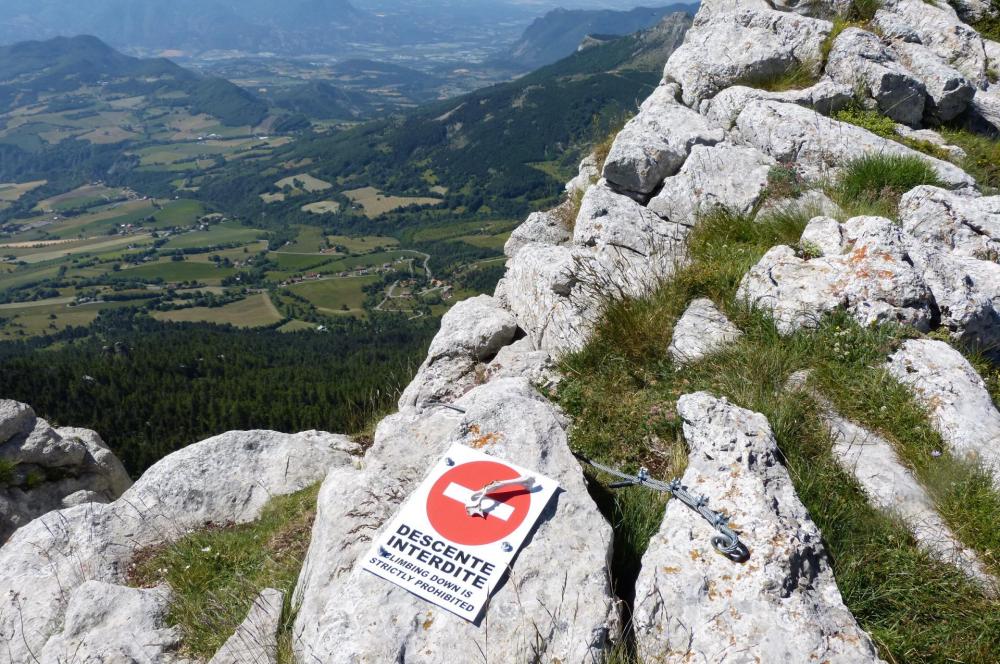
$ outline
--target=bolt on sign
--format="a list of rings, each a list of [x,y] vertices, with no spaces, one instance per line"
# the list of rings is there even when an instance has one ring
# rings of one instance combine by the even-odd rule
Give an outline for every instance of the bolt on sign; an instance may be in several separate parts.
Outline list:
[[[470,621],[476,621],[492,591],[498,584],[558,487],[554,480],[460,444],[454,444],[435,465],[402,507],[396,517],[375,541],[370,554],[361,564],[362,568]]]

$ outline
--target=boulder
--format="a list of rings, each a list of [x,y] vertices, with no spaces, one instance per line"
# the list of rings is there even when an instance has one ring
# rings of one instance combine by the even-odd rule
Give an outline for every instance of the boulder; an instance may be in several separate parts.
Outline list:
[[[723,140],[723,131],[710,125],[704,117],[676,101],[677,85],[660,85],[644,103],[638,115],[630,120],[615,138],[603,167],[603,177],[616,188],[641,194],[649,194],[659,187],[664,178],[678,172],[694,145],[712,145]]]
[[[600,167],[597,162],[596,155],[592,153],[583,159],[579,165],[578,170],[578,175],[572,179],[566,184],[565,189],[570,196],[580,193],[584,193],[588,187],[595,183],[600,178]]]
[[[825,117],[809,109],[797,105],[764,100],[753,100],[748,102],[737,118],[736,125],[744,139],[751,145],[780,162],[791,164],[806,178],[820,179],[836,174],[838,168],[851,160],[873,153],[905,155],[923,159],[934,169],[940,179],[951,189],[976,186],[973,178],[951,163],[930,157],[891,140],[882,138],[862,128]]]
[[[74,428],[53,429],[45,420],[38,418],[29,406],[4,399],[0,404],[0,458],[12,464],[11,478],[0,486],[0,545],[4,542],[15,530],[47,512],[87,502],[108,502],[117,498],[132,484],[123,466],[95,432]]]
[[[593,249],[598,253],[615,255],[622,250],[645,258],[661,255],[675,255],[686,236],[687,228],[682,224],[666,221],[649,209],[624,196],[599,185],[590,188],[584,197],[574,226],[573,241],[575,245]]]
[[[992,84],[986,89],[978,89],[970,105],[971,115],[971,121],[974,128],[991,132],[1000,132],[1000,85]]]
[[[232,635],[210,660],[208,664],[277,664],[277,652],[278,648],[277,635],[280,626],[284,599],[284,593],[279,590],[268,588],[263,590],[254,601],[245,619]]]
[[[502,348],[485,368],[485,381],[503,378],[526,378],[533,385],[543,390],[550,390],[556,387],[561,379],[556,363],[548,351],[535,349],[530,339],[522,338],[509,345]]]
[[[975,95],[977,88],[959,71],[942,60],[932,51],[921,44],[900,41],[893,44],[893,49],[906,69],[923,84],[927,95],[924,113],[926,119],[934,123],[947,122],[954,119],[964,112]]]
[[[832,24],[828,21],[775,10],[764,0],[710,0],[702,2],[682,45],[668,59],[664,72],[664,81],[679,83],[684,103],[691,107],[697,107],[699,103],[735,83],[773,78],[805,63],[820,63],[822,44],[832,29]]]
[[[862,86],[867,94],[873,99],[880,112],[899,122],[909,125],[916,125],[922,120],[927,92],[923,83],[910,71],[899,62],[894,52],[884,45],[876,35],[858,28],[850,27],[843,31],[835,40],[829,54],[825,73],[839,83],[852,86]]]
[[[809,221],[800,238],[800,245],[803,251],[809,253],[818,251],[820,256],[837,256],[843,254],[846,246],[845,231],[836,219],[826,216],[816,216]]]
[[[720,143],[713,146],[695,146],[678,174],[666,179],[661,190],[649,203],[648,208],[664,219],[689,226],[694,226],[698,215],[714,208],[723,208],[742,213],[748,213],[756,206],[768,184],[768,175],[772,167],[776,165],[775,160],[752,147],[738,146],[728,143]]]
[[[959,195],[937,187],[920,185],[902,196],[899,207],[899,221],[903,228],[914,237],[957,254],[985,260],[1000,261],[1000,196],[983,197]]]
[[[831,435],[833,457],[844,471],[854,477],[871,503],[878,509],[901,519],[913,536],[918,545],[937,559],[954,566],[990,593],[996,593],[997,579],[988,573],[974,550],[965,547],[950,529],[937,511],[930,496],[913,474],[899,459],[892,444],[877,434],[862,427],[838,414],[827,400],[814,392],[810,394],[818,402],[822,410],[822,418]],[[803,389],[806,379],[801,371],[790,379],[793,389]]]
[[[481,295],[457,303],[443,316],[440,329],[431,343],[427,357],[399,399],[400,408],[437,401],[448,401],[471,389],[477,382],[476,369],[481,363],[490,361],[501,348],[513,341],[517,328],[517,323],[511,314],[499,306],[495,299],[487,295]]]
[[[737,296],[751,305],[770,311],[779,329],[785,334],[803,327],[815,327],[824,313],[843,307],[863,325],[888,322],[904,323],[923,330],[929,329],[934,315],[934,299],[922,276],[908,261],[905,239],[901,230],[889,220],[875,217],[856,217],[836,230],[826,221],[818,222],[828,229],[828,240],[817,240],[825,255],[817,258],[799,258],[791,247],[778,246],[771,249],[742,279]],[[837,254],[831,249],[836,237],[842,237],[854,244],[847,253]],[[810,237],[817,237],[817,226],[810,231]]]
[[[425,664],[483,661],[517,664],[527,661],[566,662],[602,661],[617,623],[617,605],[611,590],[607,568],[612,538],[611,530],[588,495],[582,472],[566,444],[566,420],[523,379],[498,379],[473,390],[455,403],[464,413],[442,408],[421,412],[408,408],[380,422],[363,470],[333,469],[321,489],[313,537],[294,598],[297,611],[293,642],[298,661],[355,664],[418,660]],[[493,593],[479,627],[357,567],[358,558],[366,554],[373,539],[444,450],[457,441],[553,477],[563,489],[544,511],[538,526],[512,564],[508,578]]]
[[[18,530],[0,549],[0,632],[7,639],[5,651],[14,663],[33,661],[29,653],[39,653],[52,636],[74,630],[73,625],[98,624],[111,608],[106,602],[80,601],[77,614],[67,614],[76,592],[89,581],[121,586],[134,553],[144,548],[165,544],[209,523],[247,522],[257,518],[270,497],[299,491],[322,479],[331,466],[353,464],[358,447],[346,437],[313,431],[292,435],[266,431],[231,432],[197,443],[165,457],[151,468],[117,500],[108,504],[88,503],[44,515]],[[103,587],[101,593],[106,597],[110,591]]]
[[[177,651],[182,642],[179,630],[166,625],[171,592],[166,586],[149,589],[140,589],[91,580],[71,589],[62,629],[50,638],[41,650],[38,659],[30,658],[8,660],[14,663],[62,664],[70,662],[82,664],[123,664],[130,663],[183,664],[189,661],[179,656]]]
[[[667,352],[676,363],[683,364],[694,362],[707,355],[725,348],[739,339],[743,334],[709,299],[702,298],[692,301],[674,327],[672,339]]]
[[[811,109],[823,115],[831,115],[848,106],[854,100],[854,91],[851,86],[838,83],[828,78],[824,78],[811,86],[803,89],[775,92],[739,85],[734,85],[724,89],[711,99],[702,101],[700,105],[700,111],[716,124],[728,130],[733,127],[739,114],[750,100],[769,100],[800,105]]]
[[[748,562],[739,565],[714,552],[709,539],[716,533],[701,516],[676,500],[669,501],[659,532],[650,540],[636,586],[633,622],[639,656],[646,662],[808,662],[820,657],[831,664],[856,664],[880,662],[873,643],[844,605],[818,528],[797,496],[766,418],[703,392],[682,396],[677,407],[690,453],[682,483],[709,498],[709,507],[728,515],[751,553]]]
[[[985,18],[996,15],[996,11],[989,0],[952,0],[952,5],[961,19],[967,23],[973,24]]]
[[[564,218],[573,207],[572,201],[567,201],[551,211],[531,213],[526,220],[513,231],[504,246],[504,253],[509,258],[514,256],[521,248],[530,244],[545,245],[560,245],[568,242],[571,237],[571,225],[565,223]]]
[[[945,2],[931,4],[920,0],[884,0],[876,13],[872,22],[874,28],[885,38],[894,42],[898,41],[921,44],[931,50],[941,60],[960,72],[977,88],[986,85],[987,60],[982,38],[976,31],[961,21],[953,8]]]
[[[944,342],[926,339],[907,340],[890,358],[887,367],[894,377],[910,389],[917,401],[927,409],[932,424],[952,453],[961,458],[979,463],[992,474],[995,486],[1000,487],[1000,446],[996,445],[1000,437],[1000,416],[983,381],[971,365],[960,353]]]

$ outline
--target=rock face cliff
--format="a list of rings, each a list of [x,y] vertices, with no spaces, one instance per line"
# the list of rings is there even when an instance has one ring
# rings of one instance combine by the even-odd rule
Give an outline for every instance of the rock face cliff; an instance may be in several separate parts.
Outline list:
[[[774,167],[792,170],[809,190],[799,198],[817,209],[797,248],[776,245],[742,277],[740,300],[772,315],[783,335],[811,327],[826,313],[842,310],[863,325],[902,324],[994,352],[1000,339],[1000,198],[984,196],[974,178],[950,161],[930,155],[831,116],[853,103],[874,110],[938,145],[945,141],[929,128],[947,120],[1000,130],[1000,45],[983,39],[948,6],[915,0],[885,0],[864,28],[835,29],[833,19],[852,11],[848,0],[803,3],[756,0],[706,0],[684,42],[665,65],[664,80],[615,139],[603,164],[589,158],[568,189],[581,203],[531,215],[506,244],[507,272],[494,293],[459,303],[447,314],[422,366],[364,455],[347,439],[327,434],[230,433],[169,456],[108,505],[75,498],[76,485],[53,489],[46,504],[10,523],[21,527],[0,550],[0,626],[11,662],[63,662],[68,652],[93,662],[175,661],[176,634],[162,622],[170,588],[139,590],[122,587],[122,570],[137,547],[170,540],[206,522],[253,520],[269,493],[286,493],[323,479],[310,549],[295,591],[292,644],[297,662],[304,663],[602,662],[622,632],[621,594],[634,594],[634,646],[646,662],[882,662],[875,645],[844,603],[821,532],[797,495],[767,418],[703,391],[682,396],[676,404],[690,456],[683,482],[713,495],[713,505],[737,522],[753,556],[738,568],[711,550],[701,518],[675,500],[669,503],[633,589],[612,588],[609,565],[613,531],[595,504],[567,441],[571,423],[538,389],[558,383],[555,359],[588,343],[605,297],[641,297],[687,262],[687,238],[703,213],[721,207],[746,214],[760,208]],[[442,451],[457,441],[555,477],[563,488],[489,604],[482,626],[472,625],[358,569],[359,558]],[[949,452],[983,467],[1000,487],[1000,415],[972,365],[944,341],[919,338],[884,359],[886,369],[923,404]],[[951,533],[889,443],[826,408],[836,457],[877,510],[897,510],[918,544],[936,558],[965,565],[976,582],[995,589],[995,580]],[[907,191],[898,207],[898,223],[874,215],[848,218],[819,189],[854,159],[873,154],[920,159],[938,183]],[[95,439],[39,424],[25,407],[11,403],[0,422],[0,434],[21,465],[85,467]],[[741,332],[710,300],[695,300],[678,325],[667,355],[689,363],[740,338]],[[813,81],[800,89],[767,92],[760,83],[804,67]],[[125,486],[97,478],[102,498],[112,500]],[[967,20],[993,10],[966,2],[961,13]],[[555,565],[556,550],[573,552]]]

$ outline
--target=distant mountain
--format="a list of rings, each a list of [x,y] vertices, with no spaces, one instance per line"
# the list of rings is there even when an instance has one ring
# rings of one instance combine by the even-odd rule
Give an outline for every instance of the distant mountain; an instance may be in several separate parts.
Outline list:
[[[552,63],[573,53],[589,35],[596,34],[601,35],[601,41],[606,41],[608,37],[626,35],[652,27],[665,16],[679,11],[694,14],[698,4],[678,4],[654,8],[640,7],[627,11],[605,10],[576,10],[556,9],[535,20],[525,31],[519,41],[512,46],[506,56],[506,61],[524,68],[532,69]]]
[[[22,40],[26,37],[42,38],[70,34],[93,34],[116,46],[149,49],[202,51],[216,49],[230,49],[254,51],[279,50],[294,52],[307,52],[326,43],[337,43],[350,35],[350,31],[366,23],[365,32],[379,32],[380,24],[377,18],[357,9],[346,0],[285,0],[279,3],[268,0],[86,0],[4,0],[4,7],[0,20],[0,43]]]
[[[315,119],[335,119],[344,120],[362,117],[370,111],[373,101],[370,96],[363,93],[346,91],[322,81],[316,81],[280,90],[272,95],[269,100],[276,106],[295,114],[299,114]]]
[[[207,113],[230,125],[256,125],[267,113],[267,105],[247,91],[223,79],[201,76],[163,58],[141,59],[123,55],[94,36],[68,37],[59,37],[44,41],[27,41],[0,48],[0,111],[37,102],[57,94],[61,97],[60,103],[84,103],[87,98],[98,94],[97,90],[138,95],[154,95],[169,100],[171,104],[188,106],[194,113]]]
[[[375,186],[396,192],[420,192],[432,184],[447,188],[447,205],[472,213],[478,210],[517,216],[558,196],[582,155],[627,117],[660,81],[664,62],[683,40],[692,18],[685,13],[674,13],[650,30],[599,44],[515,80],[339,132],[301,136],[273,159],[282,161],[310,159],[313,173],[322,180],[343,182],[343,186]],[[200,195],[220,208],[259,217],[256,195],[272,184],[255,165],[237,164],[202,181]]]

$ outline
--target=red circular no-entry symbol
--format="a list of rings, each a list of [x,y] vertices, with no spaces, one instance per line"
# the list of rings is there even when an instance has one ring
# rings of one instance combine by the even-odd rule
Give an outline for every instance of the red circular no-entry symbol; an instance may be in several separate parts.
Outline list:
[[[521,474],[504,464],[489,461],[476,461],[457,466],[444,473],[431,488],[427,501],[427,515],[432,526],[444,538],[460,545],[479,546],[499,541],[511,534],[521,525],[529,512],[531,497],[527,489],[520,487],[507,487],[490,494],[483,504],[485,516],[469,516],[466,511],[466,502],[471,495],[491,482],[517,478]]]

